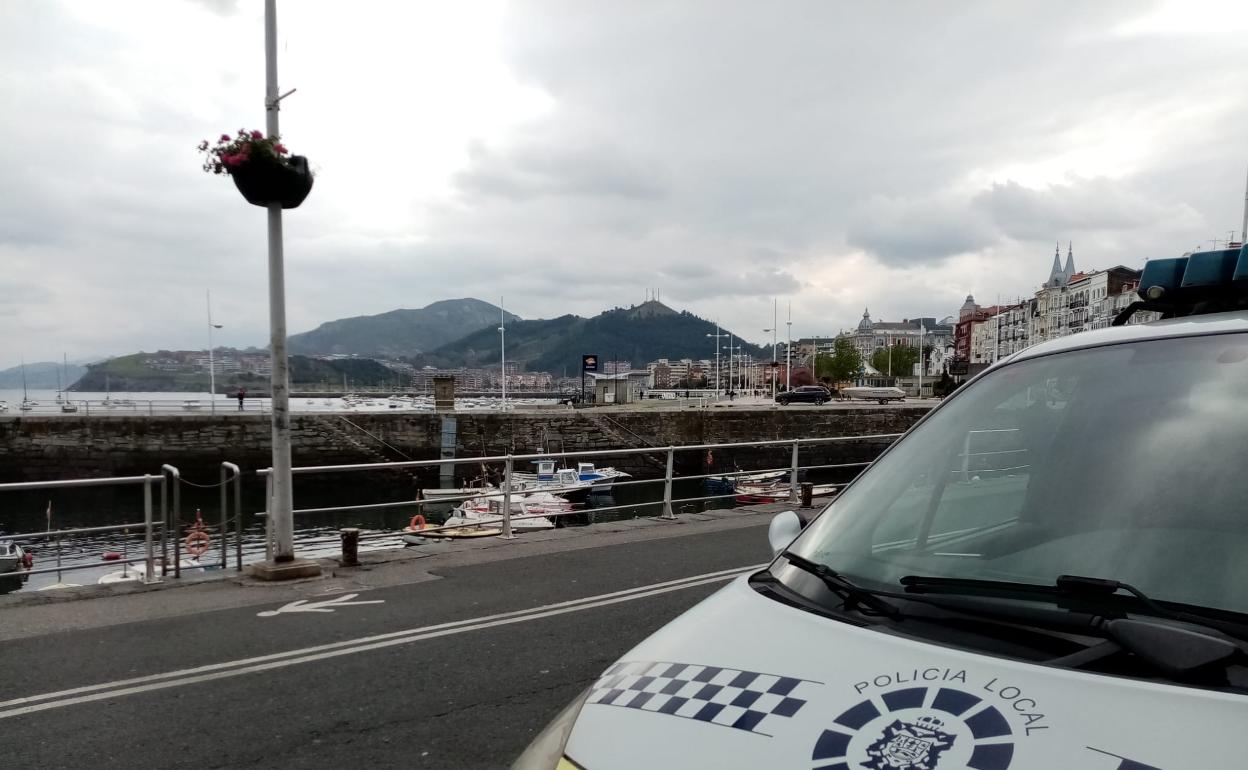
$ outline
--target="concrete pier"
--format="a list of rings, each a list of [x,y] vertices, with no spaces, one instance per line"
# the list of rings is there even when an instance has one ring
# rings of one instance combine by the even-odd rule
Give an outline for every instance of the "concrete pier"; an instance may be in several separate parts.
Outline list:
[[[930,405],[905,404],[893,406],[833,405],[802,407],[570,410],[499,413],[487,412],[456,412],[455,453],[459,458],[545,451],[583,451],[601,449],[891,433],[904,431],[930,409]],[[222,461],[232,461],[249,471],[269,465],[271,431],[267,415],[230,413],[141,416],[11,416],[0,418],[0,482],[153,473],[165,462],[183,469],[214,469]],[[291,418],[294,461],[298,466],[422,459],[443,457],[443,415],[424,413],[294,413]],[[763,458],[745,449],[715,456],[716,467],[730,468]],[[635,457],[611,464],[652,474],[653,458]],[[685,467],[700,460],[689,455],[677,459]],[[850,460],[839,453],[826,461]],[[871,459],[880,447],[875,447],[865,459]],[[826,450],[844,453],[843,446]]]

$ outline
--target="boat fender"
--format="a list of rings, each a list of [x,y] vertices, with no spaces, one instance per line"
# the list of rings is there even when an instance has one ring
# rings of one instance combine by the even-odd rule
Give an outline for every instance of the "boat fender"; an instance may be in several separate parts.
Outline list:
[[[422,514],[418,514],[413,516],[409,523],[409,529],[422,530],[426,528],[426,521]]]
[[[25,552],[22,557],[22,562],[25,567],[25,569],[29,570],[33,568],[33,555],[29,552]]]

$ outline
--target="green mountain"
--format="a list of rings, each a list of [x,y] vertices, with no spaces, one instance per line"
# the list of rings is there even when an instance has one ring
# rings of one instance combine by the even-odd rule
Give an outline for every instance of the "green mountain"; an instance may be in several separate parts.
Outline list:
[[[118,357],[88,366],[86,372],[74,385],[74,390],[81,392],[104,392],[107,388],[115,394],[129,392],[207,392],[210,381],[207,371],[192,362],[203,353],[196,351],[159,351]],[[372,359],[362,358],[322,360],[296,355],[289,358],[292,387],[319,385],[340,388],[345,378],[351,387],[370,386],[398,386],[408,380],[407,376],[398,374]],[[217,392],[233,392],[240,386],[255,391],[268,392],[270,381],[268,374],[233,372],[218,372],[215,381]],[[237,353],[227,349],[219,352],[225,354]],[[264,351],[252,351],[262,356]]]
[[[60,362],[40,362],[25,364],[26,385],[30,389],[52,389],[72,384],[86,371],[85,367],[72,364],[67,366],[68,376],[68,383],[64,382],[66,369]],[[22,366],[0,370],[0,389],[20,389],[22,385]]]
[[[714,359],[716,339],[706,337],[716,331],[715,324],[686,312],[678,312],[656,301],[649,301],[637,306],[610,310],[591,318],[567,315],[552,319],[509,322],[506,327],[506,352],[508,361],[522,362],[526,370],[579,375],[582,354],[597,354],[601,361],[628,360],[637,368],[659,358],[678,359]],[[480,366],[497,365],[500,359],[500,335],[493,327],[471,334],[441,347],[421,359],[421,363],[440,366]],[[769,350],[737,340],[742,353],[758,358],[769,358]],[[721,341],[722,356],[727,357],[727,339]]]
[[[311,331],[293,335],[288,338],[288,351],[293,354],[336,354],[379,355],[385,357],[409,357],[430,351],[473,332],[488,328],[494,335],[500,319],[500,307],[471,297],[436,302],[419,309],[399,309],[376,315],[354,317],[327,322]],[[517,316],[507,313],[508,322],[519,320]]]

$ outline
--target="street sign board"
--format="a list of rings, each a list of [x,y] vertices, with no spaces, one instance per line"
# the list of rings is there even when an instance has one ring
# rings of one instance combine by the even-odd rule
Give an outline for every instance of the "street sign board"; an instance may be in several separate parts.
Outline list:
[[[598,357],[595,355],[582,355],[582,372],[598,372]]]
[[[951,361],[948,366],[948,374],[955,376],[967,375],[969,368],[969,361],[956,359]]]

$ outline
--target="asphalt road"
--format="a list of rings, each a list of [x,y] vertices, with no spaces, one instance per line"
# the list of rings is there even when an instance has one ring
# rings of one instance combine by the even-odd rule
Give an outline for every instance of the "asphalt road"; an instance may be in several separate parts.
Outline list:
[[[355,767],[505,768],[553,715],[634,644],[727,582],[717,576],[695,585],[672,581],[763,563],[768,557],[764,527],[750,527],[542,554],[443,569],[429,569],[436,578],[362,591],[345,601],[381,603],[338,606],[333,612],[279,612],[286,600],[0,641],[0,767],[92,769],[153,767],[236,768],[267,766],[290,768]],[[306,599],[344,601],[342,593]]]

